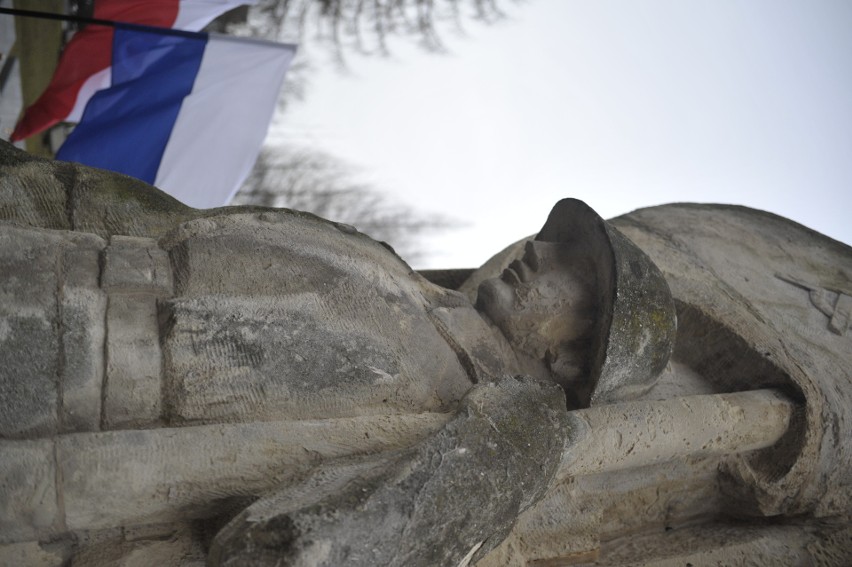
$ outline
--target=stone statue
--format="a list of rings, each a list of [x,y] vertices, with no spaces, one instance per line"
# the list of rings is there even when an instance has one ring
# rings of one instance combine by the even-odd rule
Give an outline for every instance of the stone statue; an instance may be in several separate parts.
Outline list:
[[[760,545],[782,558],[820,556],[839,565],[849,549],[849,433],[849,338],[830,330],[827,341],[813,325],[832,305],[831,330],[842,330],[852,256],[848,248],[781,219],[742,209],[663,206],[607,223],[583,203],[568,199],[557,203],[538,235],[511,247],[470,276],[458,292],[435,284],[413,271],[389,249],[348,227],[294,211],[242,207],[201,211],[190,209],[149,186],[120,175],[31,157],[5,144],[0,147],[0,294],[0,400],[0,563],[44,565],[392,565],[656,564],[662,551],[755,555]],[[741,258],[709,241],[718,236],[756,234]],[[773,292],[759,298],[739,279],[738,262],[749,264],[743,277],[772,282]],[[806,252],[769,254],[780,238],[793,238]],[[800,320],[799,300],[824,306]],[[812,360],[812,344],[824,355]]]

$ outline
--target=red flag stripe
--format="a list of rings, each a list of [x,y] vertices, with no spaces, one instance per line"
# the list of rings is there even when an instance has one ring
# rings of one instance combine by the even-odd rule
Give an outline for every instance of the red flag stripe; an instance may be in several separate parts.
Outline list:
[[[11,136],[12,142],[24,139],[47,129],[66,119],[72,112],[82,87],[90,77],[110,67],[114,28],[97,25],[89,25],[74,36],[64,49],[51,82],[36,102],[27,109]],[[179,0],[97,0],[93,14],[94,18],[162,27],[172,27],[179,12]]]

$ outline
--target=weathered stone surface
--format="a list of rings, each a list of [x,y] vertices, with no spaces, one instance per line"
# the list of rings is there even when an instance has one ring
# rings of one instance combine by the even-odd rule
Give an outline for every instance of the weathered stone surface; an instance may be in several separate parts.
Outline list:
[[[10,544],[0,544],[0,567],[55,567],[67,564],[72,556],[72,542],[67,540],[48,543],[40,543],[35,541]]]
[[[131,528],[88,545],[73,557],[73,567],[146,567],[157,566],[204,567],[204,549],[198,539],[192,537],[193,526],[185,524],[150,525],[139,528]]]
[[[680,331],[674,357],[694,368],[721,391],[765,387],[779,388],[794,400],[804,401],[806,409],[779,446],[731,463],[724,478],[732,507],[745,512],[769,515],[809,512],[822,516],[848,512],[852,503],[852,483],[846,471],[852,468],[852,438],[848,434],[852,420],[852,343],[849,336],[835,334],[829,328],[830,318],[814,307],[807,291],[784,278],[814,282],[815,286],[835,291],[852,287],[852,249],[782,217],[742,207],[686,204],[643,209],[612,221],[651,256],[667,277],[678,305]]]
[[[672,352],[676,330],[675,310],[668,285],[656,265],[630,240],[613,228],[584,203],[575,199],[563,199],[554,206],[544,227],[535,237],[536,241],[562,243],[571,250],[570,256],[575,270],[594,274],[598,308],[595,318],[596,333],[589,343],[593,359],[590,370],[593,382],[586,387],[590,390],[580,400],[582,405],[608,403],[637,397],[651,388],[668,362]]]
[[[600,562],[619,567],[682,567],[686,565],[722,565],[736,567],[746,567],[752,565],[818,565],[822,567],[843,567],[848,565],[849,555],[843,552],[843,540],[852,537],[850,526],[841,524],[826,524],[806,527],[802,525],[774,526],[759,526],[731,523],[715,524],[669,531],[662,536],[645,537],[639,536],[620,538],[607,544],[600,555]],[[826,546],[826,541],[833,541],[833,545]],[[844,549],[850,549],[847,542]]]
[[[60,284],[63,237],[58,233],[25,230],[7,226],[0,233],[0,343],[3,359],[0,369],[0,400],[15,400],[14,404],[4,403],[0,409],[0,436],[7,438],[19,438],[54,433],[59,428],[57,384],[59,380],[60,364],[59,356],[61,336],[57,333],[59,310],[57,295]]]
[[[109,293],[106,321],[106,379],[104,385],[103,426],[108,429],[159,424],[162,414],[162,355],[159,336],[158,299],[172,293],[172,274],[168,254],[157,246],[156,241],[148,238],[113,235],[104,254],[101,287]]]
[[[567,433],[564,395],[558,386],[508,378],[475,388],[463,399],[461,411],[438,433],[411,450],[395,455],[344,462],[325,468],[249,507],[217,535],[211,555],[213,565],[339,565],[457,565],[466,557],[478,558],[504,539],[518,514],[542,498],[559,465],[553,451],[564,445]]]
[[[844,565],[852,555],[852,540],[841,530],[816,528],[824,516],[829,524],[849,526],[850,494],[848,426],[852,342],[832,328],[831,322],[852,274],[852,252],[848,247],[774,215],[739,207],[711,205],[670,205],[637,211],[612,222],[659,264],[670,285],[678,307],[678,338],[673,363],[645,399],[656,400],[672,395],[733,391],[764,387],[779,388],[802,409],[794,412],[791,429],[771,448],[738,456],[701,458],[574,478],[556,487],[546,501],[524,514],[507,542],[483,561],[480,567],[539,561],[543,564],[670,565],[723,563],[734,565],[817,564]],[[748,521],[716,531],[703,528],[734,515],[770,515],[778,527],[765,531]],[[498,271],[512,259],[497,257],[489,273]],[[597,514],[599,520],[591,527],[582,519]],[[581,514],[559,512],[559,501],[565,510],[582,510]],[[520,243],[507,253],[519,255]]]
[[[176,423],[238,419],[274,419],[281,414],[296,418],[338,417],[384,413],[449,410],[471,385],[471,378],[454,350],[428,316],[428,311],[442,305],[450,292],[422,288],[421,280],[410,277],[410,268],[377,243],[359,234],[340,233],[333,225],[283,213],[218,216],[186,223],[162,242],[170,252],[175,270],[175,298],[161,303],[162,330],[169,418]]]
[[[170,295],[172,291],[172,277],[168,254],[159,248],[155,240],[146,238],[112,235],[109,246],[105,251],[103,272],[101,276],[101,287],[107,291],[134,292],[147,292],[153,295]]]
[[[737,208],[673,206],[640,211],[615,222],[631,240],[656,259],[674,293],[680,321],[674,362],[660,372],[674,326],[655,323],[653,312],[669,298],[665,285],[646,297],[642,287],[657,276],[644,255],[616,257],[629,243],[585,205],[563,200],[542,233],[495,273],[475,273],[493,293],[473,301],[428,283],[383,246],[349,228],[299,213],[251,208],[194,211],[130,179],[74,165],[34,160],[0,142],[0,233],[2,253],[0,320],[2,419],[0,498],[4,503],[1,553],[41,561],[49,551],[80,565],[198,564],[214,539],[211,562],[220,563],[465,565],[658,564],[707,561],[843,564],[850,550],[849,319],[852,309],[850,249],[774,216]],[[546,236],[579,228],[561,217],[566,202],[597,230],[579,239]],[[728,396],[760,396],[758,388],[778,389],[789,402],[732,405]],[[574,408],[595,401],[594,414],[567,414],[561,390],[538,382],[559,384]],[[584,466],[556,475],[560,455],[572,452]],[[772,447],[740,455],[775,439],[790,416],[790,427]],[[706,404],[671,397],[710,395]],[[605,404],[638,395],[629,407]],[[773,418],[772,432],[760,431],[764,416]],[[102,424],[130,430],[91,432]],[[532,375],[523,383],[504,375]]]
[[[37,441],[0,441],[0,506],[0,544],[45,538],[64,529],[56,488],[57,472],[54,463],[54,442],[47,440]]]
[[[164,193],[134,178],[77,164],[41,159],[21,151],[5,141],[0,141],[0,167],[4,173],[0,177],[0,217],[20,226],[89,232],[107,238],[112,234],[158,237],[170,230],[177,223],[198,213]]]
[[[162,413],[161,388],[162,355],[158,338],[158,319],[156,298],[146,294],[135,294],[115,293],[110,295],[108,304],[106,348],[107,356],[106,370],[107,376],[104,387],[103,427],[109,429],[133,426],[148,426],[159,422]]]
[[[100,413],[103,355],[104,296],[98,288],[98,255],[104,243],[98,236],[55,231],[22,229],[4,223],[0,236],[0,290],[3,300],[0,304],[0,346],[3,352],[3,363],[0,367],[0,398],[15,401],[0,408],[0,437],[15,438],[78,429],[90,429],[97,426]]]
[[[98,237],[81,232],[75,240],[75,246],[65,250],[63,264],[65,268],[61,299],[62,355],[63,363],[61,381],[61,419],[63,431],[93,431],[100,427],[102,389],[104,379],[104,325],[106,309],[106,294],[100,290],[98,278],[100,254],[106,243]]]
[[[378,416],[331,420],[230,424],[73,434],[60,437],[56,443],[68,527],[74,531],[177,521],[188,518],[215,516],[219,508],[236,499],[257,497],[325,459],[400,449],[439,429],[450,417],[444,413],[394,416]]]
[[[653,387],[671,355],[676,329],[675,311],[668,285],[659,270],[642,250],[612,227],[584,203],[575,199],[563,199],[555,205],[541,231],[506,248],[473,273],[459,289],[502,330],[520,357],[534,353],[533,358],[543,358],[552,378],[567,391],[569,407],[574,408],[638,397]],[[506,318],[506,312],[522,312],[528,303],[540,304],[536,314],[527,320],[516,315]],[[555,265],[561,266],[556,282],[548,282],[547,275]],[[560,289],[562,297],[557,301],[552,299],[554,288]],[[527,289],[527,279],[535,276],[533,289]],[[510,310],[501,306],[510,302],[515,303]],[[537,334],[550,335],[543,342]],[[529,372],[536,374],[534,368],[525,368]]]
[[[599,557],[602,508],[600,499],[590,499],[587,484],[581,479],[574,482],[564,482],[552,487],[538,504],[520,515],[510,535],[496,548],[476,563],[476,567],[525,567],[539,563],[543,565],[564,563],[568,565],[592,563]]]
[[[740,393],[688,396],[665,400],[622,402],[571,412],[567,421],[577,440],[566,448],[558,477],[565,478],[640,467],[680,458],[753,451],[774,445],[787,431],[796,406],[774,390],[759,390]]]

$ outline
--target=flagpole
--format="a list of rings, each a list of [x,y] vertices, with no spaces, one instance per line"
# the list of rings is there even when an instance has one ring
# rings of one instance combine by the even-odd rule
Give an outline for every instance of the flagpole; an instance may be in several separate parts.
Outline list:
[[[102,26],[160,33],[164,35],[195,38],[205,34],[198,32],[137,24],[112,20],[80,16],[13,8],[6,8],[0,7],[0,14],[71,22],[89,25],[98,25]]]

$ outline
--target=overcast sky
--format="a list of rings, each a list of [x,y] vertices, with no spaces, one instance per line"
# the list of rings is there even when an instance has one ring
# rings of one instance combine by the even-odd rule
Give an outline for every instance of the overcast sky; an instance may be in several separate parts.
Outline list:
[[[738,203],[782,214],[845,242],[852,243],[852,2],[847,0],[537,0],[509,6],[510,18],[496,26],[467,25],[467,38],[446,34],[450,55],[426,55],[404,42],[395,43],[392,59],[349,57],[349,74],[341,74],[319,61],[306,102],[293,104],[270,138],[312,144],[354,164],[369,181],[419,209],[452,214],[470,225],[427,242],[433,258],[421,267],[470,267],[479,265],[506,244],[538,230],[555,200],[569,195],[585,200],[606,218],[641,207],[676,201]]]

